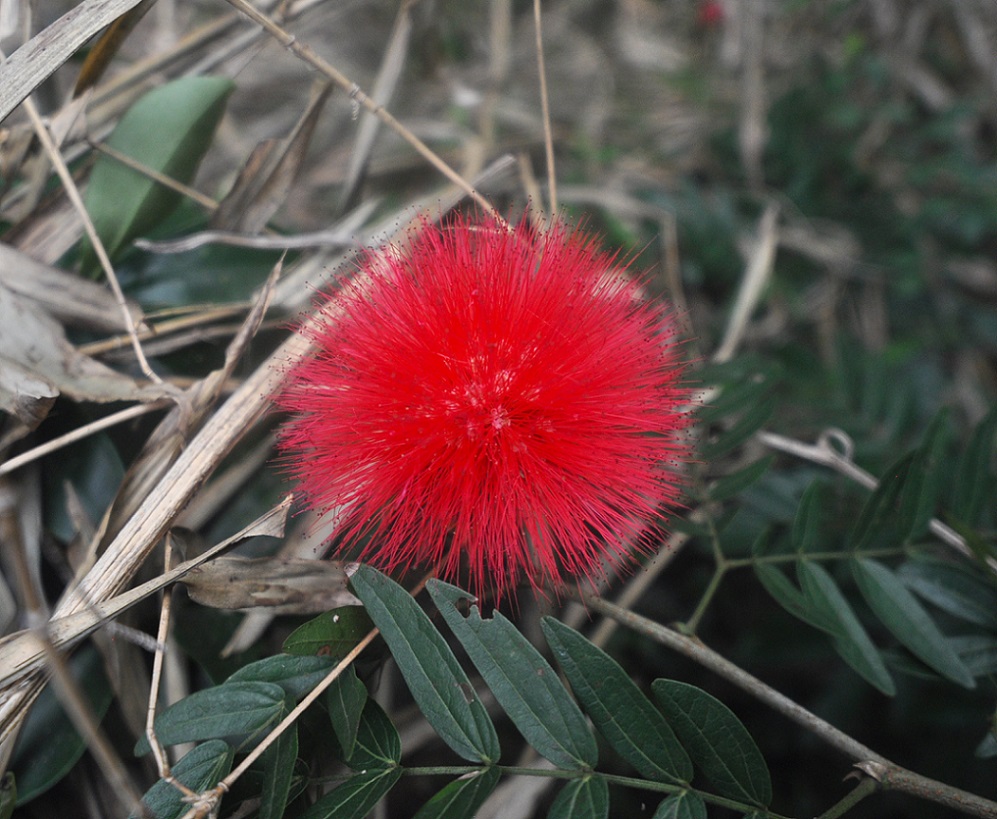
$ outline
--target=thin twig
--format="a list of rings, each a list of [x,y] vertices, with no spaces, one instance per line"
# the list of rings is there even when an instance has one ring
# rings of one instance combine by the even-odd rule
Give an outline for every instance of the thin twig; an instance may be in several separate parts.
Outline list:
[[[997,803],[902,768],[809,711],[714,651],[699,641],[593,595],[576,592],[585,606],[683,655],[717,674],[803,727],[854,761],[858,768],[878,781],[885,787],[987,819],[997,818]]]
[[[155,721],[165,649],[168,637],[173,586],[168,586],[164,589],[157,638],[157,648],[154,655],[146,724],[146,735],[156,762],[159,776],[178,790],[186,797],[196,797],[195,793],[172,775],[171,768],[164,749],[155,733]],[[164,575],[171,571],[172,552],[172,536],[168,533],[165,539],[164,558]]]
[[[534,18],[536,38],[535,44],[538,68],[540,94],[544,131],[544,136],[551,216],[556,215],[558,208],[558,201],[552,130],[551,125],[549,102],[542,34],[541,0],[534,0]]]
[[[144,375],[154,383],[167,386],[157,374],[153,371],[146,358],[137,334],[137,327],[103,244],[84,205],[78,189],[32,99],[29,97],[24,100],[23,104],[31,120],[36,133],[63,184],[66,195],[81,219],[86,233],[110,285],[116,301],[121,311],[139,365]]]
[[[132,419],[168,407],[170,402],[162,400],[145,404],[136,405],[96,420],[22,453],[0,464],[0,478],[34,461],[77,441],[103,430]]]
[[[221,799],[230,789],[232,785],[267,749],[274,740],[278,737],[337,679],[374,639],[380,632],[375,628],[370,631],[301,701],[273,730],[270,734],[253,749],[240,764],[213,788],[197,796],[196,806],[184,815],[183,819],[201,819],[208,810],[215,809]]]

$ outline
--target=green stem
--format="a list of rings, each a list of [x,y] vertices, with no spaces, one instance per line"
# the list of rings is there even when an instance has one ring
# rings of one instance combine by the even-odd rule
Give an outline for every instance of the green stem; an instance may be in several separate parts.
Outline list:
[[[875,779],[866,776],[850,793],[816,819],[837,819],[842,816],[865,798],[875,792],[879,786]]]
[[[711,579],[696,608],[684,625],[683,630],[690,634],[695,634],[701,621],[721,584],[729,565],[724,562],[718,562]]]
[[[852,559],[857,556],[862,557],[898,557],[906,554],[908,550],[903,548],[866,549],[858,552],[809,552],[802,554],[797,553],[757,556],[725,560],[725,568],[729,569],[742,568],[762,564],[796,563],[803,559],[815,561],[828,561]]]
[[[743,813],[758,811],[758,806],[740,802],[683,785],[674,784],[632,777],[604,773],[587,769],[547,769],[502,765],[495,766],[501,774],[509,776],[525,776],[569,780],[592,776],[596,776],[613,785],[665,794],[677,794],[687,791],[698,794],[705,802]],[[484,770],[485,766],[431,766],[431,767],[404,768],[404,774],[408,776],[447,775],[457,777]],[[773,819],[790,819],[768,811],[765,813]]]

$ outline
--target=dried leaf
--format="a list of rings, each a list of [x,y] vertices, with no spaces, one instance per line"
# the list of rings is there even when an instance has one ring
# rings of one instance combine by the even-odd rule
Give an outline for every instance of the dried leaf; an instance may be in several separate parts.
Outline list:
[[[313,134],[315,126],[332,89],[330,83],[324,82],[314,86],[306,109],[287,137],[281,140],[265,140],[256,147],[238,177],[232,189],[221,203],[211,222],[212,228],[254,234],[260,231],[284,202],[299,172]]]
[[[340,562],[301,559],[269,558],[252,559],[232,556],[219,558],[192,570],[183,580],[190,597],[197,603],[214,608],[243,610],[264,607],[274,614],[313,614],[348,605],[359,605],[359,601],[347,590],[347,578]]]
[[[120,309],[112,294],[105,286],[40,262],[28,255],[0,242],[0,289],[6,289],[29,301],[32,306],[43,310],[64,323],[107,332],[122,332],[127,329]],[[141,309],[132,301],[127,305],[136,323],[141,320]]]

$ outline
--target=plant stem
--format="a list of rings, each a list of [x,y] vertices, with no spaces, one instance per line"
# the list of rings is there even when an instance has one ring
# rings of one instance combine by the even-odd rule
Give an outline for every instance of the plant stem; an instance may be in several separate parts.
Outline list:
[[[584,605],[678,652],[718,674],[810,731],[853,760],[858,768],[889,789],[902,792],[976,816],[991,819],[997,818],[997,803],[979,796],[917,774],[897,765],[815,715],[709,648],[697,639],[684,636],[676,631],[595,596],[572,589]]]
[[[847,795],[828,810],[820,815],[817,819],[838,819],[865,798],[873,793],[879,788],[879,784],[874,778],[864,777],[860,783]]]

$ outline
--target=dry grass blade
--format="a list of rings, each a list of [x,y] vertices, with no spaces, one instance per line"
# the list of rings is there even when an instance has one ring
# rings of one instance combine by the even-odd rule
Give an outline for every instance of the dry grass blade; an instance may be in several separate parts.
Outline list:
[[[143,1],[139,0],[84,0],[17,50],[0,65],[0,122],[4,119],[42,83],[64,63],[92,36]]]

